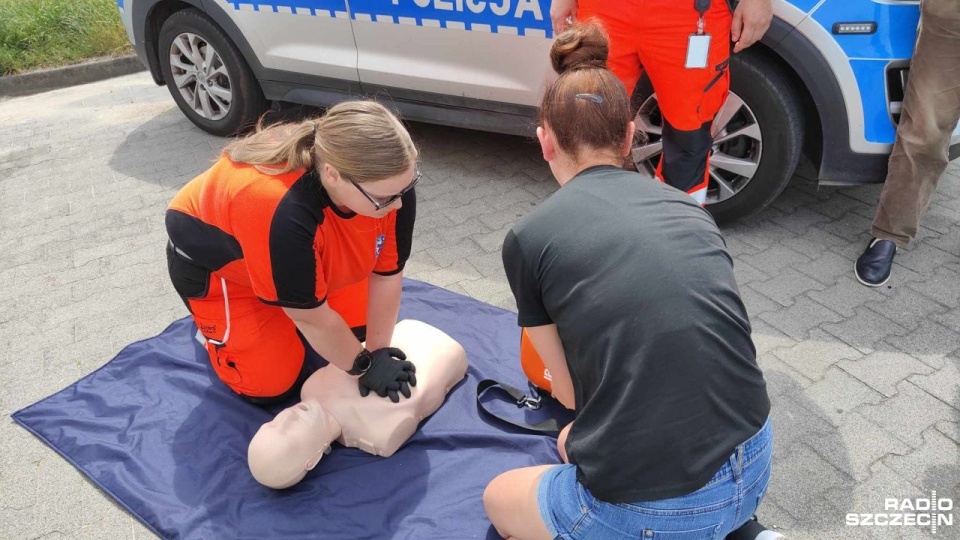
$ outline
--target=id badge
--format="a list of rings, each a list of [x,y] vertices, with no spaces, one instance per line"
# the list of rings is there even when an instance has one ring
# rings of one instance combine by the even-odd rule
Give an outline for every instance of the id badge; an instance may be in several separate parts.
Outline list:
[[[688,69],[706,69],[708,62],[708,56],[711,38],[710,34],[695,34],[689,35],[686,59],[684,67]]]

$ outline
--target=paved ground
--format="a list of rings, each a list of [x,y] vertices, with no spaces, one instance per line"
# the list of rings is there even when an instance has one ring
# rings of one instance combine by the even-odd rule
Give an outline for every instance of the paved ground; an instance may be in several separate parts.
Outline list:
[[[928,496],[931,489],[960,503],[960,167],[954,162],[937,193],[917,246],[899,256],[892,286],[874,290],[856,284],[850,269],[863,246],[878,187],[817,190],[798,181],[767,212],[725,230],[772,396],[776,436],[774,481],[760,516],[791,534],[789,538],[929,538],[918,528],[851,528],[844,525],[847,512],[881,512],[884,499]],[[179,113],[165,89],[154,86],[145,73],[74,88],[0,102],[0,532],[0,539],[150,537],[150,533],[53,452],[9,419],[9,414],[60,389],[102,365],[128,343],[153,335],[186,313],[165,277],[163,211],[176,189],[210,164],[224,141],[201,133]],[[508,227],[556,188],[534,144],[524,139],[416,124],[411,128],[424,156],[417,236],[408,275],[512,310],[513,302],[501,268],[499,248]],[[938,538],[960,538],[959,524],[939,530]]]

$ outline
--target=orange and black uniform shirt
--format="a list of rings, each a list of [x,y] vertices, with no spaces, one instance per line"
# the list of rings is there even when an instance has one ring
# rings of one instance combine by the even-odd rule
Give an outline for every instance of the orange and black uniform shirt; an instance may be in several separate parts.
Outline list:
[[[322,186],[317,172],[300,170],[278,175],[266,174],[249,165],[235,163],[223,156],[208,170],[184,186],[173,200],[166,215],[166,226],[172,244],[196,264],[232,284],[249,287],[261,302],[282,307],[310,309],[322,305],[330,294],[367,278],[371,272],[383,275],[392,275],[401,272],[410,253],[416,209],[415,195],[412,190],[404,196],[402,208],[379,218],[375,218],[342,211],[335,206]]]

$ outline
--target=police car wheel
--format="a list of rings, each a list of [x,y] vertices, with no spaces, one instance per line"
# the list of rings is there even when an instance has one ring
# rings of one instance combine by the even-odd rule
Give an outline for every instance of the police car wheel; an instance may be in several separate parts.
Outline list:
[[[758,212],[772,202],[787,186],[795,170],[802,151],[804,131],[801,100],[794,88],[795,84],[781,67],[758,51],[748,50],[731,57],[731,86],[728,98],[715,120],[713,128],[714,144],[710,162],[710,179],[705,206],[718,223],[728,222]],[[639,139],[631,152],[638,170],[654,174],[662,152],[662,119],[651,82],[645,75],[638,83],[633,98],[635,106],[639,107],[635,120]]]
[[[221,136],[231,136],[253,125],[267,107],[262,91],[251,70],[236,47],[208,17],[196,9],[186,9],[174,13],[164,22],[159,37],[157,50],[164,79],[171,94],[182,112],[196,125],[207,132]]]

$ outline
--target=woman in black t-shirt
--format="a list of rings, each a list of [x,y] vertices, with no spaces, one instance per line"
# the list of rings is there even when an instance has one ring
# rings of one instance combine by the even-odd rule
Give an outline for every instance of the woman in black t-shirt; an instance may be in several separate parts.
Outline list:
[[[735,531],[743,539],[759,526],[750,520],[766,491],[770,476],[772,441],[766,385],[757,364],[749,324],[722,236],[710,216],[691,197],[675,189],[619,167],[633,140],[634,129],[625,88],[605,66],[608,42],[600,26],[590,22],[558,35],[550,54],[559,78],[547,88],[541,105],[538,135],[544,157],[562,188],[517,224],[503,242],[504,267],[518,305],[518,318],[551,375],[553,396],[576,412],[575,421],[562,431],[557,445],[564,463],[506,471],[489,484],[483,498],[488,515],[501,536],[526,540],[553,538],[656,538],[668,535],[671,540],[720,539]]]

